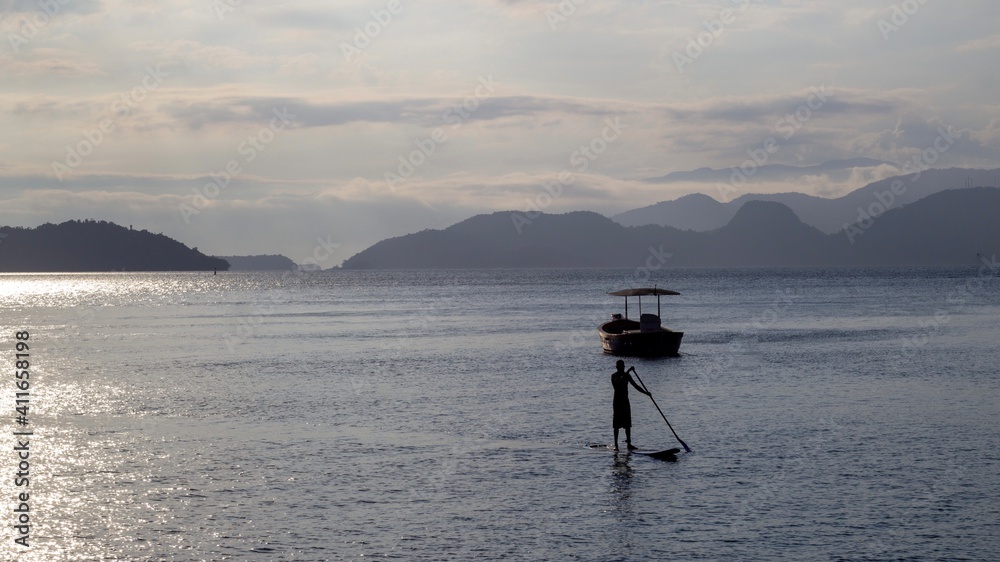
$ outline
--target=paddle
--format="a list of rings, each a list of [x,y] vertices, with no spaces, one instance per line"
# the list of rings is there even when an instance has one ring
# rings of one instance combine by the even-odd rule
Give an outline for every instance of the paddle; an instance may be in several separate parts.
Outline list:
[[[656,408],[661,415],[675,437],[684,448],[686,452],[690,453],[692,451],[688,446],[676,433],[658,405],[635,370],[633,365],[629,369],[636,377],[639,382],[647,393]]]

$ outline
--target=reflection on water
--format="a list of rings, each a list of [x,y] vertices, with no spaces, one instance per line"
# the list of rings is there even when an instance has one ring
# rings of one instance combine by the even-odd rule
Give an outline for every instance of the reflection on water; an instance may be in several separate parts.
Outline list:
[[[634,519],[633,507],[631,501],[631,489],[633,474],[633,470],[630,464],[630,454],[615,451],[611,468],[610,481],[610,488],[613,510],[619,522],[626,524],[631,523]],[[620,529],[625,530],[624,524]]]

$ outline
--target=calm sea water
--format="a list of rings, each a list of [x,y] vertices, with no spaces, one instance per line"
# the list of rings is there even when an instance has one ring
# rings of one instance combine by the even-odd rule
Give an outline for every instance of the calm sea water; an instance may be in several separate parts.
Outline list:
[[[17,425],[14,376],[0,378],[2,560],[603,560],[995,560],[1000,542],[1000,277],[972,266],[963,269],[787,270],[705,270],[655,271],[598,270],[173,274],[0,275],[0,347],[6,373],[15,370],[15,331],[29,332],[31,379],[27,426]],[[611,442],[611,358],[601,354],[595,326],[623,304],[604,292],[655,283],[683,294],[663,301],[664,324],[686,332],[680,359],[630,361],[692,453],[673,463],[585,447],[588,442]],[[633,392],[633,441],[646,448],[672,448],[678,443],[648,398]],[[19,462],[15,431],[30,430],[30,485],[15,485]],[[18,493],[29,492],[29,548],[17,544]]]

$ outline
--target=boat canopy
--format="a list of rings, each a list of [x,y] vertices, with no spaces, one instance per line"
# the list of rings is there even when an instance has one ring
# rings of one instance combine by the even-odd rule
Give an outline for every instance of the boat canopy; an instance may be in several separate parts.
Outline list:
[[[608,293],[609,295],[626,297],[639,296],[649,296],[653,295],[660,296],[667,296],[680,295],[680,293],[675,291],[659,288],[632,288]]]

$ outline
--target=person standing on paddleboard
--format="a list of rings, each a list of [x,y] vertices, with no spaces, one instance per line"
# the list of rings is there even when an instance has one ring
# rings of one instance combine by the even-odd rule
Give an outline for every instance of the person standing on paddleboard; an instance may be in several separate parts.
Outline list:
[[[613,401],[613,415],[614,449],[618,450],[619,429],[624,427],[626,438],[626,443],[629,450],[637,449],[632,445],[630,436],[631,422],[631,415],[628,391],[629,384],[636,388],[639,392],[648,396],[650,394],[636,383],[625,369],[623,360],[617,360],[616,365],[617,371],[611,375],[611,382],[614,390]]]

